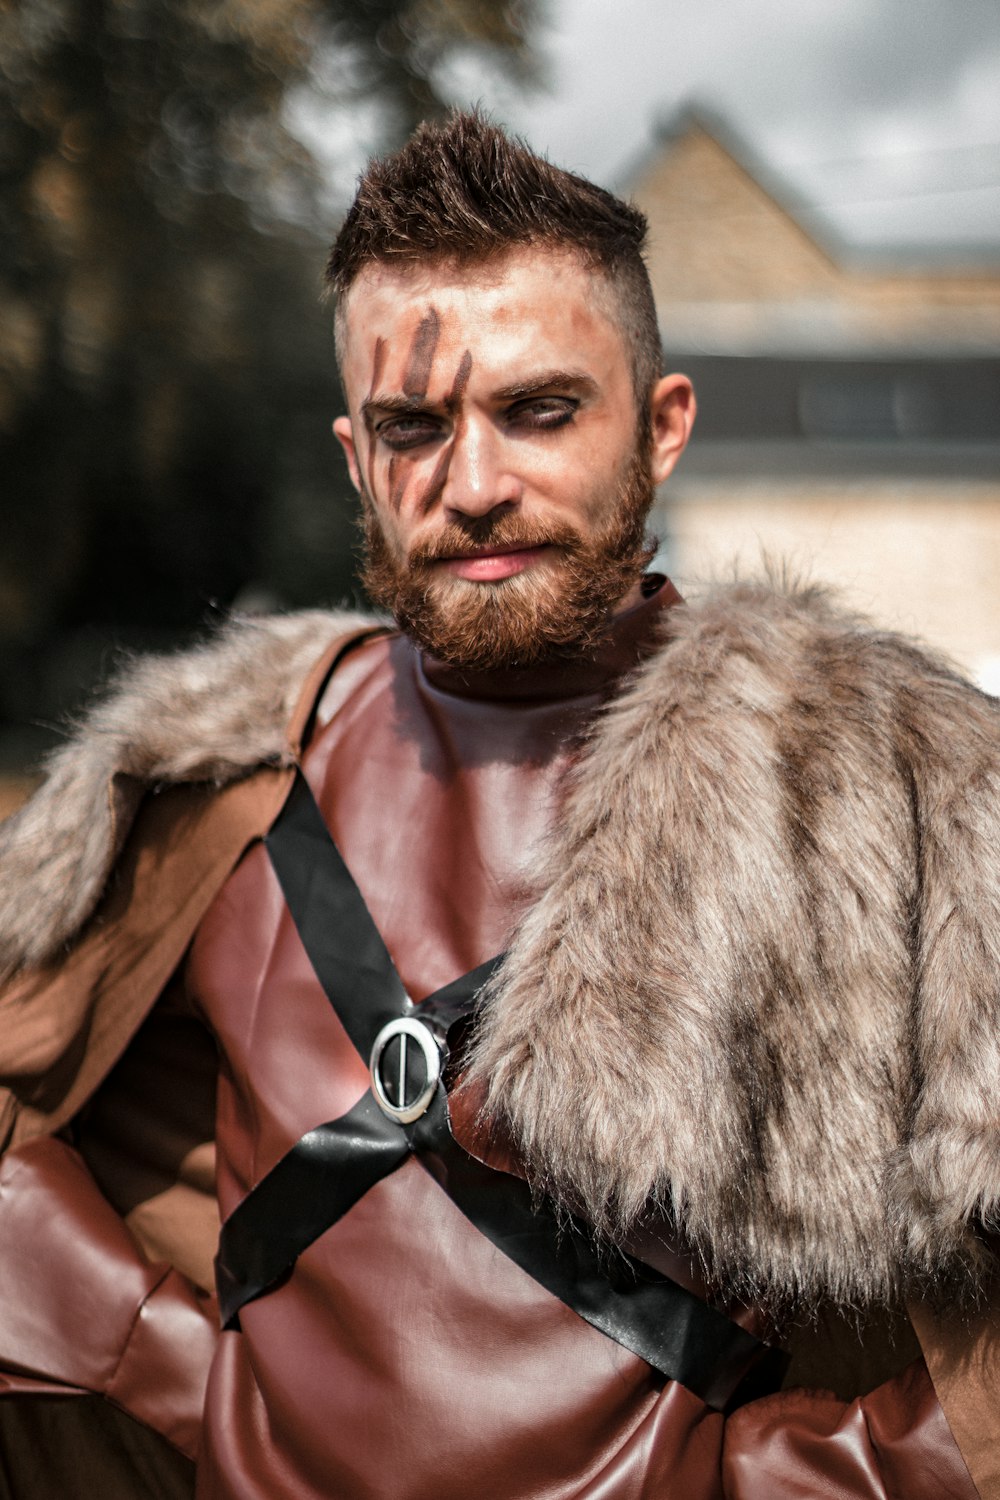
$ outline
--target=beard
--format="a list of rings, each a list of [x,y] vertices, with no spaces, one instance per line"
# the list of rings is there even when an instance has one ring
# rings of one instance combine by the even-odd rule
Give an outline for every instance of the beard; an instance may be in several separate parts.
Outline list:
[[[364,494],[365,553],[362,582],[375,605],[390,612],[402,630],[439,661],[460,669],[486,671],[526,667],[553,660],[577,659],[592,654],[608,633],[612,610],[640,577],[656,548],[645,536],[645,522],[655,494],[645,444],[639,442],[625,467],[607,521],[587,536],[567,523],[545,525],[508,511],[446,524],[432,539],[414,546],[402,560],[394,556],[370,498]],[[490,583],[474,582],[445,574],[434,565],[442,559],[484,548],[527,548],[551,546],[551,555],[512,577]]]

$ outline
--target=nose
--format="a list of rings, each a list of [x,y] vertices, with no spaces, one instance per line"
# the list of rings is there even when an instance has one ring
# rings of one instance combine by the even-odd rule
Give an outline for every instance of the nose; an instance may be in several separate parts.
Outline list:
[[[500,506],[510,507],[519,503],[521,496],[521,482],[509,465],[503,437],[488,419],[478,414],[470,414],[457,429],[452,440],[452,451],[442,498],[444,507],[454,516],[481,517]]]

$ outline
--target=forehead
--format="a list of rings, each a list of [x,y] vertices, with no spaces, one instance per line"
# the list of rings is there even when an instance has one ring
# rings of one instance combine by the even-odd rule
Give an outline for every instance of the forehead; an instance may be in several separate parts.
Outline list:
[[[479,374],[510,374],[512,364],[592,369],[607,377],[627,367],[625,348],[613,314],[613,294],[604,274],[590,270],[575,254],[557,251],[525,249],[493,261],[467,266],[420,264],[397,267],[380,264],[362,271],[348,293],[342,323],[344,339],[341,354],[347,393],[369,388],[375,363],[387,384],[395,385],[416,341],[433,348],[434,363],[453,363],[468,351]]]

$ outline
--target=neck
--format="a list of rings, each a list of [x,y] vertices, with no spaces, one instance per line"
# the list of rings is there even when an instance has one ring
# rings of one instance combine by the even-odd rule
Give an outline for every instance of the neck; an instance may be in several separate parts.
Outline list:
[[[424,652],[421,658],[424,674],[432,687],[464,697],[529,701],[540,699],[549,700],[599,694],[640,662],[655,645],[657,624],[664,610],[682,600],[671,582],[655,574],[638,581],[616,608],[606,634],[594,650],[579,658],[544,660],[530,666],[480,671],[451,666]]]

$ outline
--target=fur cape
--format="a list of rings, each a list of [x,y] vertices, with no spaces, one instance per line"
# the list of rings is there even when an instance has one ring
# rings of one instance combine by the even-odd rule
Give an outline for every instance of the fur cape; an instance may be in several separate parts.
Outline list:
[[[532,1181],[614,1236],[625,1236],[653,1205],[670,1216],[721,1289],[787,1302],[878,1303],[932,1285],[975,1289],[990,1260],[979,1234],[1000,1209],[1000,706],[913,644],[838,612],[824,592],[735,585],[665,612],[660,646],[596,720],[534,874],[537,895],[486,998],[469,1079],[518,1148]],[[0,832],[0,973],[45,961],[67,943],[93,909],[137,802],[139,783],[228,779],[283,756],[283,729],[299,683],[323,645],[359,620],[315,614],[231,625],[218,642],[175,658],[140,662],[51,763],[47,784]]]

